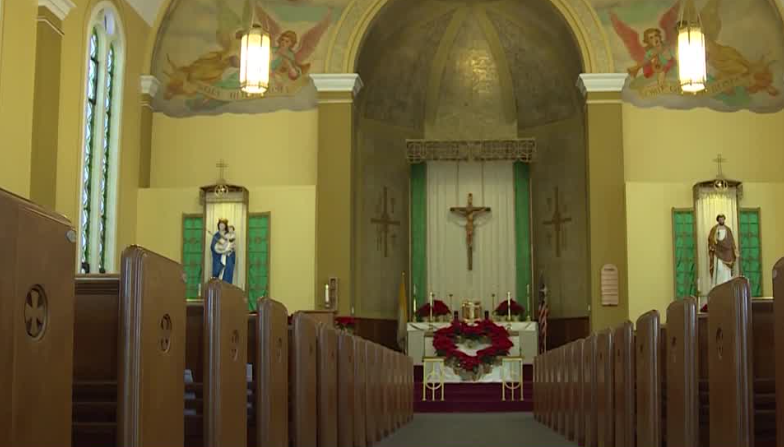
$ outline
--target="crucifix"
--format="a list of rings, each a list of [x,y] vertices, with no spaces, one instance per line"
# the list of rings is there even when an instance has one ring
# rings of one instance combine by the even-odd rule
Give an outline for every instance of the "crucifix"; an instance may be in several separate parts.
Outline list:
[[[216,165],[216,166],[219,170],[219,181],[224,181],[224,171],[228,166],[228,164],[222,159],[220,159]]]
[[[451,207],[450,211],[462,216],[466,219],[466,223],[465,227],[466,231],[466,237],[468,261],[468,270],[471,271],[473,264],[473,246],[474,222],[474,218],[486,212],[491,212],[491,207],[474,207],[472,202],[474,198],[470,192],[468,195],[466,207]]]
[[[561,233],[563,224],[573,221],[571,218],[562,215],[559,203],[559,190],[557,186],[555,188],[554,212],[552,218],[549,220],[544,222],[545,225],[552,225],[554,232],[556,251],[556,257],[560,257],[561,253]]]
[[[718,154],[717,158],[713,160],[713,161],[717,163],[718,169],[718,173],[717,177],[722,179],[723,175],[722,168],[722,163],[728,161],[727,159],[723,158],[721,154]]]
[[[384,258],[388,257],[388,241],[390,226],[399,226],[401,221],[393,220],[388,210],[388,192],[387,187],[384,187],[383,192],[383,210],[379,217],[370,219],[372,223],[377,225],[378,248],[380,248],[382,243],[383,243]]]

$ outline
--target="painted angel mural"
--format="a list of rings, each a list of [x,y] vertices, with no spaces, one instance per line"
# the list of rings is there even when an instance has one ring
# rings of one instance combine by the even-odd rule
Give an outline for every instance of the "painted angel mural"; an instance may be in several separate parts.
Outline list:
[[[701,20],[706,41],[707,83],[706,91],[697,96],[715,99],[732,109],[751,107],[754,95],[765,95],[769,98],[779,96],[780,91],[774,84],[775,77],[771,70],[772,61],[764,55],[753,61],[736,48],[719,41],[722,28],[720,12],[722,0],[708,0],[700,11]],[[645,99],[660,95],[680,93],[677,74],[677,24],[681,3],[677,1],[660,15],[658,28],[646,28],[640,37],[639,32],[621,20],[614,11],[609,11],[609,18],[616,35],[621,39],[630,57],[636,63],[626,69],[632,78],[628,85]],[[744,36],[735,34],[736,39]]]
[[[659,85],[664,85],[667,75],[674,67],[677,71],[675,54],[677,46],[677,32],[676,25],[681,1],[677,2],[661,16],[659,22],[659,28],[649,28],[644,30],[642,40],[639,36],[639,33],[623,22],[614,12],[610,11],[610,18],[615,32],[623,41],[630,55],[637,64],[626,69],[632,78],[636,78],[641,69],[645,78],[654,78]]]
[[[166,68],[162,71],[166,78],[163,96],[165,100],[184,98],[186,107],[193,111],[214,109],[229,102],[247,99],[240,91],[239,72],[242,34],[250,22],[251,16],[250,4],[244,2],[242,16],[238,15],[229,4],[232,0],[213,0],[215,5],[217,25],[213,47],[189,63],[182,64],[175,60],[176,55],[166,54]],[[293,94],[306,83],[311,66],[310,59],[331,24],[332,16],[331,9],[299,38],[296,32],[283,26],[258,5],[254,5],[256,17],[270,34],[273,45],[271,59],[269,94]]]
[[[332,19],[332,11],[328,10],[323,18],[299,38],[296,32],[292,30],[285,30],[268,14],[261,8],[257,6],[257,15],[261,18],[262,26],[269,32],[273,44],[270,70],[271,81],[280,85],[297,80],[309,73],[311,64],[306,62],[315,51],[321,39],[329,27]]]

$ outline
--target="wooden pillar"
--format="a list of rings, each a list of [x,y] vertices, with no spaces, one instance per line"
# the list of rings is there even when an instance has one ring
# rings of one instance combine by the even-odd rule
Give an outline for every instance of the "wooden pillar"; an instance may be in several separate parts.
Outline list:
[[[152,101],[159,89],[160,83],[153,75],[141,75],[141,94],[140,151],[139,174],[138,184],[139,188],[150,188],[152,138],[153,116]]]
[[[322,310],[325,306],[324,287],[330,277],[337,277],[339,281],[338,313],[346,315],[350,313],[353,304],[354,268],[353,250],[355,235],[352,215],[353,211],[354,183],[353,161],[354,135],[353,117],[354,99],[362,86],[362,81],[356,73],[339,74],[315,74],[311,76],[318,91],[318,126],[318,152],[316,190],[316,262],[315,307]]]
[[[74,6],[70,0],[39,0],[36,27],[34,89],[32,134],[31,139],[30,194],[31,200],[49,209],[54,209],[56,204],[56,192],[59,115],[60,82],[62,43],[62,22]]]
[[[604,74],[580,74],[577,84],[585,96],[587,181],[589,228],[590,273],[589,278],[591,300],[590,315],[592,332],[616,326],[627,319],[629,310],[625,194],[624,156],[621,93],[627,74]],[[612,265],[618,268],[618,306],[602,306],[601,277],[602,267]]]

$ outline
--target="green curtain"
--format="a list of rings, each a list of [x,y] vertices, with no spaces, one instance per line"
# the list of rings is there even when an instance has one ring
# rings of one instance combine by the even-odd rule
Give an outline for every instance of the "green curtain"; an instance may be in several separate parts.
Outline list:
[[[411,211],[411,271],[412,291],[416,288],[416,307],[419,308],[427,299],[427,255],[426,251],[427,241],[427,201],[426,197],[427,191],[427,172],[425,163],[411,165],[410,189],[411,195],[410,201]]]
[[[695,223],[693,210],[673,210],[672,214],[674,262],[675,294],[675,299],[681,299],[688,296],[696,296],[697,292],[696,287],[696,280],[697,276],[695,239],[694,228]]]
[[[247,282],[248,304],[249,310],[255,313],[258,298],[263,297],[268,294],[270,277],[269,273],[270,257],[270,217],[269,213],[262,213],[258,214],[250,214],[248,218],[248,269]]]
[[[203,217],[200,215],[188,215],[183,216],[182,239],[182,263],[186,276],[186,297],[191,300],[200,298],[199,289],[202,282],[202,274],[204,254],[204,232]]]
[[[516,278],[517,300],[525,309],[525,316],[530,315],[532,303],[528,301],[527,293],[532,286],[531,277],[530,202],[530,168],[528,164],[517,161],[514,165],[515,218],[516,250]]]
[[[762,296],[762,273],[761,252],[760,229],[760,213],[759,209],[741,209],[739,215],[739,242],[741,255],[740,264],[741,273],[748,278],[750,285],[753,298]]]

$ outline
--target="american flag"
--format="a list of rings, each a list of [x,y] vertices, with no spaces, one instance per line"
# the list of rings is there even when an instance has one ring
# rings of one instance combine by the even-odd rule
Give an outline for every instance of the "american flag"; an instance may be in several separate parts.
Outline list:
[[[540,290],[540,298],[538,310],[539,338],[539,352],[542,353],[546,352],[546,341],[547,337],[549,309],[547,303],[547,288],[544,284]]]

